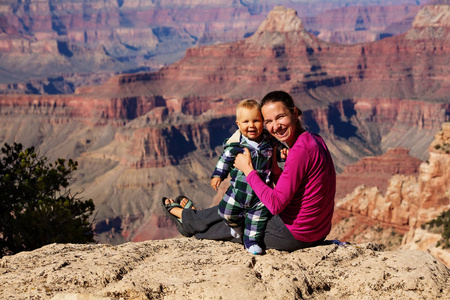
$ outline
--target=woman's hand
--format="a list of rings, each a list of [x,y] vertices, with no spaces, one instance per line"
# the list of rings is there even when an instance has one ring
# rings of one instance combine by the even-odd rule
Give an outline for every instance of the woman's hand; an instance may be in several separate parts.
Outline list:
[[[275,183],[277,183],[278,179],[280,176],[283,170],[278,166],[277,156],[276,153],[277,148],[275,145],[273,152],[271,166],[271,176],[270,174],[271,180]],[[281,158],[285,160],[287,158],[288,152],[288,150],[286,149],[282,149],[281,152]],[[283,151],[283,150],[287,150],[287,151]]]
[[[281,159],[286,160],[289,152],[289,149],[285,148],[281,150],[280,151],[280,155]],[[275,152],[276,150],[276,145],[274,151]]]
[[[234,167],[241,171],[247,176],[250,172],[254,170],[251,159],[251,155],[248,149],[244,147],[244,152],[242,155],[241,153],[236,156],[234,164]]]

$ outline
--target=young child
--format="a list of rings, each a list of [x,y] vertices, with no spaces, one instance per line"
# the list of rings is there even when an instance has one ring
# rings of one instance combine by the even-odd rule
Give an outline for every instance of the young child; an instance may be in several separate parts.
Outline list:
[[[264,205],[257,197],[247,182],[244,174],[233,167],[235,157],[239,153],[243,153],[244,147],[248,148],[251,154],[254,167],[260,174],[263,179],[268,183],[271,170],[271,157],[277,140],[270,136],[267,132],[263,130],[263,120],[258,102],[252,99],[248,99],[240,102],[236,108],[236,123],[239,129],[228,139],[224,141],[224,151],[219,160],[212,175],[211,185],[216,191],[223,180],[230,174],[231,178],[230,185],[219,205],[219,214],[230,227],[231,234],[238,239],[243,235],[243,241],[246,249],[253,254],[262,254],[264,250],[261,246],[263,235],[267,222],[272,215]],[[276,149],[280,150],[281,143]],[[241,230],[244,224],[245,230]]]

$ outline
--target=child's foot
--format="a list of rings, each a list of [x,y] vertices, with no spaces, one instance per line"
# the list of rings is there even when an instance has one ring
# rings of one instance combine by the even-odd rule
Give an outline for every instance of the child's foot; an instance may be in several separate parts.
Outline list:
[[[243,235],[243,228],[241,227],[230,227],[230,232],[233,237],[238,239],[242,237]]]
[[[249,252],[254,255],[259,255],[263,253],[264,252],[262,248],[256,244],[251,245],[249,248],[246,248],[248,252]]]

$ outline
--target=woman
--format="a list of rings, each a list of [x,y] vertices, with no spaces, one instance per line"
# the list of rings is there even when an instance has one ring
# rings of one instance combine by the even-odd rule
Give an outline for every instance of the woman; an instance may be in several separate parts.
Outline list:
[[[323,242],[331,229],[331,221],[334,209],[334,200],[336,184],[335,170],[331,156],[322,138],[305,130],[298,119],[302,112],[296,107],[292,98],[288,93],[281,91],[275,91],[266,95],[261,102],[261,110],[266,128],[270,134],[288,146],[289,150],[284,169],[280,169],[275,162],[272,167],[275,187],[271,187],[264,183],[252,165],[249,151],[237,155],[234,166],[244,173],[248,182],[258,197],[274,215],[268,223],[264,238],[264,243],[267,248],[290,251],[317,245]],[[184,196],[179,196],[176,200],[164,199],[164,207],[170,216],[176,216],[175,221],[180,232],[186,236],[194,236],[200,239],[229,240],[240,242],[232,237],[228,228],[218,215],[216,207],[198,211],[187,207],[192,206],[192,202]]]

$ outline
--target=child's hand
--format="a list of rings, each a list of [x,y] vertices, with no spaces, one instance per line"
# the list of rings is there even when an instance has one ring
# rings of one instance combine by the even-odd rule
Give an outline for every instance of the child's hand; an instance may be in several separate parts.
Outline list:
[[[211,186],[216,192],[218,189],[218,188],[220,185],[222,181],[220,177],[213,177],[211,180]]]
[[[280,176],[283,170],[278,166],[277,157],[278,156],[274,154],[273,156],[272,154],[272,164],[271,180],[275,183],[277,183],[278,179]],[[287,150],[288,149],[282,149],[280,152],[280,154],[281,158],[286,159],[284,158],[283,157],[283,150]],[[276,153],[276,145],[274,148],[274,153]],[[285,151],[285,157],[287,157],[287,152]]]
[[[280,151],[280,155],[281,159],[286,160],[289,152],[289,149],[285,148],[281,150]]]

